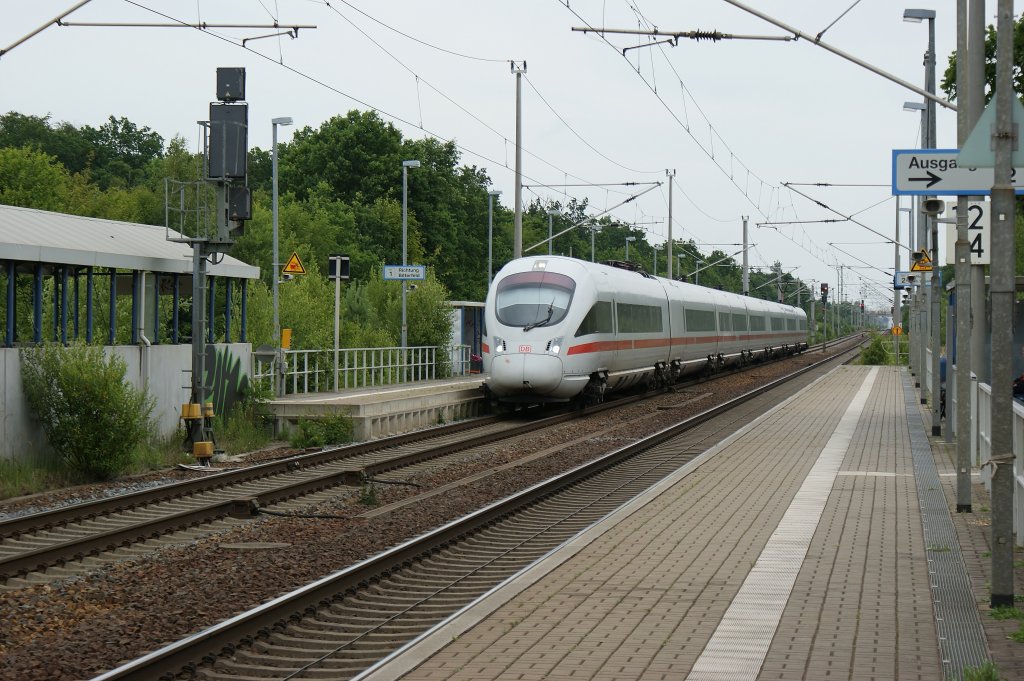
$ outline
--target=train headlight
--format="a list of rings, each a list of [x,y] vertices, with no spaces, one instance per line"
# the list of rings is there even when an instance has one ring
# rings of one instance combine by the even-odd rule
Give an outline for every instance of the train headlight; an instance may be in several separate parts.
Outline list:
[[[498,337],[494,337],[494,353],[496,354],[504,352],[506,349],[506,344],[504,340]]]
[[[564,337],[558,337],[551,340],[548,344],[548,351],[553,354],[557,355],[560,351],[562,343],[563,343]]]

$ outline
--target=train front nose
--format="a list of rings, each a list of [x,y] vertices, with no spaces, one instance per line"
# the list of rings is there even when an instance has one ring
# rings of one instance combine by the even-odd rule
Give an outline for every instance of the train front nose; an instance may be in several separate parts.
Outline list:
[[[563,369],[561,361],[557,356],[547,355],[512,353],[503,353],[495,356],[491,361],[489,385],[492,391],[501,396],[513,396],[520,393],[527,393],[538,396],[544,396],[553,393],[561,384]]]

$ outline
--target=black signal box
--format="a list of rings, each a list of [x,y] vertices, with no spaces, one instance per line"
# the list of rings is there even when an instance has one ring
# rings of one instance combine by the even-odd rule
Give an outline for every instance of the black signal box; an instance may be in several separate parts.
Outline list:
[[[233,102],[245,99],[245,69],[241,67],[219,67],[216,72],[217,80],[216,96],[219,101],[228,102]]]

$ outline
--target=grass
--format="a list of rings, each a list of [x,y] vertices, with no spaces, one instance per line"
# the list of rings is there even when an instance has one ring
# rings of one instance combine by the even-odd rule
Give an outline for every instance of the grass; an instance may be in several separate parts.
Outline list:
[[[992,610],[990,614],[994,619],[1002,621],[1011,620],[1016,620],[1021,622],[1017,631],[1007,637],[1019,643],[1024,643],[1024,611],[1014,607],[1000,607]]]
[[[0,499],[6,499],[84,484],[91,481],[66,470],[56,456],[32,459],[0,460]],[[228,417],[214,419],[215,435],[218,447],[232,453],[240,453],[260,449],[271,440],[269,425],[259,413],[257,401],[239,405]],[[196,463],[186,449],[184,431],[180,430],[175,434],[139,447],[126,475],[135,475],[170,468],[180,463]]]
[[[979,667],[964,667],[964,681],[999,681],[1000,678],[997,666],[992,661],[988,661]]]
[[[1,459],[0,464],[0,499],[5,499],[38,493],[46,490],[70,486],[83,482],[73,478],[70,473],[62,470],[54,463],[41,463],[30,461]]]

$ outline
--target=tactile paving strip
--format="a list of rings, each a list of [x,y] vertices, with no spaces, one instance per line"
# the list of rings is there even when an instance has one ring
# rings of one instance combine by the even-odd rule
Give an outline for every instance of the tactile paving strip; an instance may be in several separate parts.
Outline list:
[[[931,448],[919,410],[917,397],[910,384],[909,377],[903,373],[903,386],[917,490],[919,499],[932,588],[933,604],[945,679],[961,679],[965,667],[979,667],[989,659],[986,641],[977,606],[972,593],[971,585],[947,502],[932,456]]]
[[[689,675],[687,681],[704,681],[756,679],[766,655],[843,461],[851,442],[858,422],[876,378],[877,368],[873,368],[868,374],[761,554]]]

